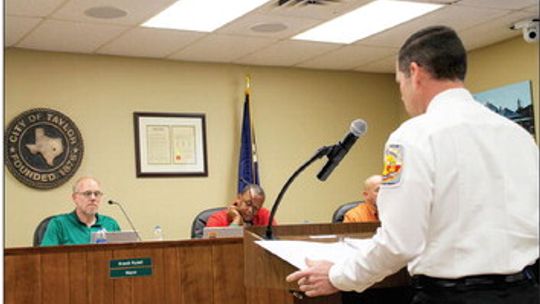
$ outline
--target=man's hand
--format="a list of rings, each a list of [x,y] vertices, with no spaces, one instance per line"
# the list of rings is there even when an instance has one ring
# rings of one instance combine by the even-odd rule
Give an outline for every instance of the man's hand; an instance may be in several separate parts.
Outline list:
[[[236,203],[232,203],[228,208],[227,213],[228,218],[231,223],[241,226],[244,224],[242,215],[241,215],[236,206]]]
[[[333,264],[332,262],[322,260],[318,261],[313,261],[306,258],[307,269],[303,270],[297,271],[287,276],[286,281],[291,282],[298,281],[299,289],[305,293],[309,297],[328,295],[338,292],[339,290],[330,283],[329,278],[329,271]]]

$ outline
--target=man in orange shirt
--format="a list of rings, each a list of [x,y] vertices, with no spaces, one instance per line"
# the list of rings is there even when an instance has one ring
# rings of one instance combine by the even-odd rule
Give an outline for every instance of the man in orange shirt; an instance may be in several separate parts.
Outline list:
[[[370,222],[379,221],[377,213],[377,208],[376,204],[377,196],[382,180],[382,175],[374,175],[367,178],[364,183],[364,192],[363,190],[364,203],[361,203],[347,212],[344,217],[344,223],[353,222]]]

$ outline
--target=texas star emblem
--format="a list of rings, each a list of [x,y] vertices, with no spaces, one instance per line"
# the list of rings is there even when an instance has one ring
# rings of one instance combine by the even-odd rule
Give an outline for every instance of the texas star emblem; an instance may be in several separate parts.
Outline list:
[[[8,126],[5,133],[5,159],[7,167],[14,177],[27,186],[39,189],[49,189],[57,187],[67,181],[77,170],[81,163],[84,149],[82,137],[77,127],[70,118],[55,110],[43,108],[37,108],[26,111],[14,118]]]

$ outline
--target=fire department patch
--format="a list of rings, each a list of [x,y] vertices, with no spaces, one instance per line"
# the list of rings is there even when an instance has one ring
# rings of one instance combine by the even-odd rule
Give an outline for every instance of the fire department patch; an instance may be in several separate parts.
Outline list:
[[[6,166],[16,179],[30,187],[40,189],[51,189],[59,186],[71,178],[80,166],[84,150],[82,137],[77,127],[70,118],[55,110],[42,108],[37,108],[23,112],[12,120],[5,131],[5,158]]]
[[[385,150],[384,161],[383,180],[383,184],[388,185],[395,185],[399,183],[401,179],[401,175],[403,167],[403,146],[395,144],[392,144],[387,146]]]

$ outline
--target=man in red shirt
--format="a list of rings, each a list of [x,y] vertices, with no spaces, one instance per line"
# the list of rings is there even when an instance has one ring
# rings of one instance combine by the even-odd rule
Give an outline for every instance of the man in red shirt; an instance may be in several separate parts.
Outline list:
[[[267,225],[269,221],[270,213],[268,209],[262,207],[265,199],[265,194],[263,189],[259,185],[253,184],[248,184],[237,196],[233,202],[226,209],[216,212],[210,216],[205,227],[243,226],[245,225],[250,226],[263,226]]]

